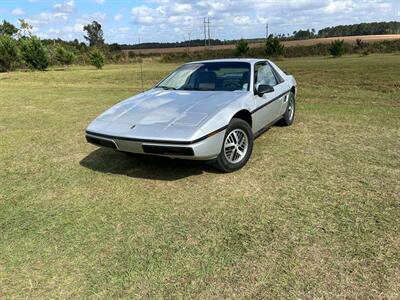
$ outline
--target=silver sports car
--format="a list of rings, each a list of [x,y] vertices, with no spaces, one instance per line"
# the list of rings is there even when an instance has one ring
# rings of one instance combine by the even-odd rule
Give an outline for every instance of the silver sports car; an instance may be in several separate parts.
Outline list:
[[[213,161],[218,168],[225,172],[231,172],[239,169],[245,165],[252,153],[253,139],[277,122],[287,126],[293,123],[295,110],[296,82],[294,77],[285,73],[269,60],[261,59],[223,59],[188,63],[180,67],[151,89],[117,104],[98,116],[86,129],[86,138],[88,142],[99,146],[110,147],[123,152],[158,155],[174,158]]]

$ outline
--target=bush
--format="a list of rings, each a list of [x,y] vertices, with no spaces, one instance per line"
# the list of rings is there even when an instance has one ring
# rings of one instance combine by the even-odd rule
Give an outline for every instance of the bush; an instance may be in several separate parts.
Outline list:
[[[284,51],[284,46],[277,37],[269,37],[266,42],[264,51],[267,57],[271,57],[282,56]]]
[[[55,57],[56,59],[59,64],[64,65],[72,65],[75,60],[75,55],[73,52],[68,50],[61,46],[59,46],[56,48]]]
[[[297,57],[318,56],[325,56],[329,55],[329,44],[317,43],[319,44],[303,46],[305,45],[300,45],[288,47],[285,48],[284,55],[286,57]]]
[[[42,71],[48,68],[49,63],[49,59],[47,51],[40,41],[41,40],[34,36],[29,38],[25,38],[21,40],[21,50],[22,58],[29,68]]]
[[[356,49],[365,49],[363,48],[367,47],[368,43],[363,41],[362,39],[356,39]]]
[[[100,50],[96,49],[93,49],[89,54],[90,63],[98,69],[102,69],[105,63],[105,58],[103,54]]]
[[[127,62],[126,55],[122,52],[115,52],[111,54],[111,61],[114,63],[125,63]]]
[[[362,51],[360,55],[361,56],[368,56],[370,54],[368,49],[366,49]]]
[[[128,57],[131,59],[135,59],[136,58],[136,54],[135,51],[129,51],[128,53]]]
[[[344,40],[334,40],[330,45],[329,51],[332,56],[335,57],[339,57],[343,55],[344,54],[345,50]]]
[[[243,39],[240,39],[236,45],[236,49],[235,54],[238,56],[243,56],[247,55],[247,54],[249,50],[249,45],[247,41],[242,38]]]
[[[16,64],[19,60],[19,53],[17,45],[17,43],[14,39],[7,35],[0,35],[0,70],[1,72],[8,71],[12,70],[15,66]]]

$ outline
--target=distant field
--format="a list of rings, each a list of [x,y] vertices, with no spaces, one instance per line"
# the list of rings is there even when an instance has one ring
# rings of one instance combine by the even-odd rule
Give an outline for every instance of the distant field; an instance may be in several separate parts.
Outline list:
[[[371,55],[366,57],[348,56],[337,59],[319,57],[281,60],[277,63],[296,76],[299,86],[296,121],[292,127],[274,127],[256,140],[252,158],[244,169],[234,174],[220,174],[208,166],[147,157],[132,158],[109,149],[99,149],[85,142],[84,129],[93,118],[110,106],[140,91],[139,65],[108,65],[101,72],[89,67],[73,67],[69,70],[55,69],[45,72],[0,73],[0,299],[100,298],[105,299],[166,298],[177,299],[281,299],[346,298],[355,299],[378,298],[400,299],[400,55]],[[152,63],[143,63],[145,86],[150,87],[177,65]]]
[[[321,43],[329,43],[337,39],[342,39],[349,43],[355,43],[358,38],[366,42],[373,42],[385,40],[391,40],[400,39],[400,34],[393,34],[391,35],[376,35],[354,36],[339,37],[329,38],[324,38],[303,40],[289,41],[282,42],[286,46],[311,45]],[[190,51],[194,52],[195,51],[213,50],[228,49],[234,49],[236,45],[217,45],[219,46],[203,47],[205,46],[192,47],[170,48],[145,49],[135,50],[124,50],[124,52],[132,51],[136,53],[149,54],[155,54],[172,53]],[[263,43],[251,43],[250,47],[254,48],[263,46]]]

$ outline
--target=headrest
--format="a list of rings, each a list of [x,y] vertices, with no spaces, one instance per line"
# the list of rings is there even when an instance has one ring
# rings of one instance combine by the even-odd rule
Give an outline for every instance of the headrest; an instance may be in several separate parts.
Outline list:
[[[203,71],[205,72],[200,72],[198,75],[197,82],[198,80],[198,88],[201,89],[206,89],[211,90],[215,89],[216,83],[216,74],[213,72],[209,72]]]
[[[216,79],[216,74],[214,72],[210,72],[205,71],[198,73],[198,81],[201,83],[215,83]]]

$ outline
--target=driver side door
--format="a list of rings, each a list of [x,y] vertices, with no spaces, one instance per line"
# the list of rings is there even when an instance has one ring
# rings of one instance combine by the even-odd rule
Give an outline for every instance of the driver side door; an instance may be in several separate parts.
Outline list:
[[[279,117],[282,104],[282,102],[275,98],[278,96],[279,91],[280,90],[276,88],[280,83],[276,77],[270,65],[266,62],[260,62],[255,64],[254,69],[254,89],[256,92],[259,85],[269,85],[275,88],[273,92],[262,94],[264,95],[259,95],[255,92],[254,99],[256,107],[252,112],[253,116],[254,128],[254,132],[258,132],[273,122]]]

